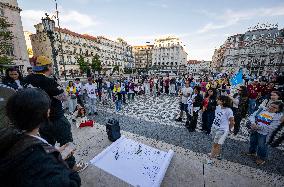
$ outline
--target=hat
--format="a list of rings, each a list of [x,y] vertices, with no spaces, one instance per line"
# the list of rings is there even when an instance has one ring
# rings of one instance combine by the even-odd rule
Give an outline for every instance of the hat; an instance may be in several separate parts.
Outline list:
[[[37,72],[38,71],[43,71],[47,65],[48,65],[52,64],[51,60],[48,58],[44,56],[39,56],[35,58],[34,66],[33,67],[33,71]]]

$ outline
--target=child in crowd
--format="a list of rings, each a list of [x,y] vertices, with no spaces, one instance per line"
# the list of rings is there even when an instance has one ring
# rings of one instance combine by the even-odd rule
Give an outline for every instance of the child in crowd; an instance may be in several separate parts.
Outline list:
[[[213,122],[211,131],[213,142],[211,152],[209,155],[210,159],[207,160],[208,165],[213,163],[212,159],[215,158],[221,159],[221,147],[229,133],[230,132],[232,132],[234,125],[234,118],[232,109],[230,108],[232,104],[231,99],[227,96],[220,96],[217,100],[218,107],[217,105],[215,112],[215,117]]]
[[[74,81],[69,81],[68,86],[66,88],[66,92],[67,92],[69,97],[68,98],[68,110],[71,115],[74,111],[77,104],[77,98],[76,93],[77,95],[77,90],[73,82]]]
[[[283,103],[280,101],[274,101],[266,108],[260,108],[249,117],[249,122],[251,131],[250,136],[250,143],[249,152],[245,155],[250,156],[256,158],[256,164],[259,165],[263,165],[266,161],[268,154],[268,150],[267,141],[269,140],[268,136],[270,136],[273,131],[278,128],[281,122],[281,118],[283,115]]]
[[[115,108],[116,112],[119,112],[121,110],[122,100],[122,96],[121,92],[120,83],[116,83],[116,84],[113,90],[113,99],[115,103]]]
[[[88,120],[87,115],[86,117],[86,112],[85,108],[80,105],[78,105],[76,106],[76,110],[73,114],[73,118],[77,127],[77,128],[82,127],[90,126],[93,127],[93,122],[92,120]]]

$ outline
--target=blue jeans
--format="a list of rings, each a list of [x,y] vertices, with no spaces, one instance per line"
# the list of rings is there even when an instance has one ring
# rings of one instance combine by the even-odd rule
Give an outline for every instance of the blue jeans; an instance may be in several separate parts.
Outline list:
[[[267,145],[266,141],[267,135],[263,135],[258,133],[259,132],[252,132],[250,135],[250,142],[249,153],[253,153],[253,154],[257,153],[258,158],[262,160],[266,160],[268,151]]]
[[[115,103],[115,108],[117,112],[121,110],[122,100],[116,100]]]
[[[249,99],[248,112],[249,115],[253,114],[255,110],[256,106],[256,99]]]

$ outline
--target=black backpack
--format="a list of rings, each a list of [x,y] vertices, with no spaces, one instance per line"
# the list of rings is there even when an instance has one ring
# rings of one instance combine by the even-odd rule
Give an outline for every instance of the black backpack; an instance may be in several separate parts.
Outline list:
[[[120,138],[121,136],[120,130],[119,121],[113,118],[114,119],[109,119],[107,124],[106,125],[106,130],[108,137],[109,140],[113,142]]]

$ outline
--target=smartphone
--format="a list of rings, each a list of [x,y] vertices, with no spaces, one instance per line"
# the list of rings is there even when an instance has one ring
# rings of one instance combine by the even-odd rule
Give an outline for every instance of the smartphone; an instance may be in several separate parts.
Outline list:
[[[76,148],[75,144],[71,142],[69,142],[65,148],[61,153],[62,158],[65,160],[71,153],[71,152],[75,150]]]

